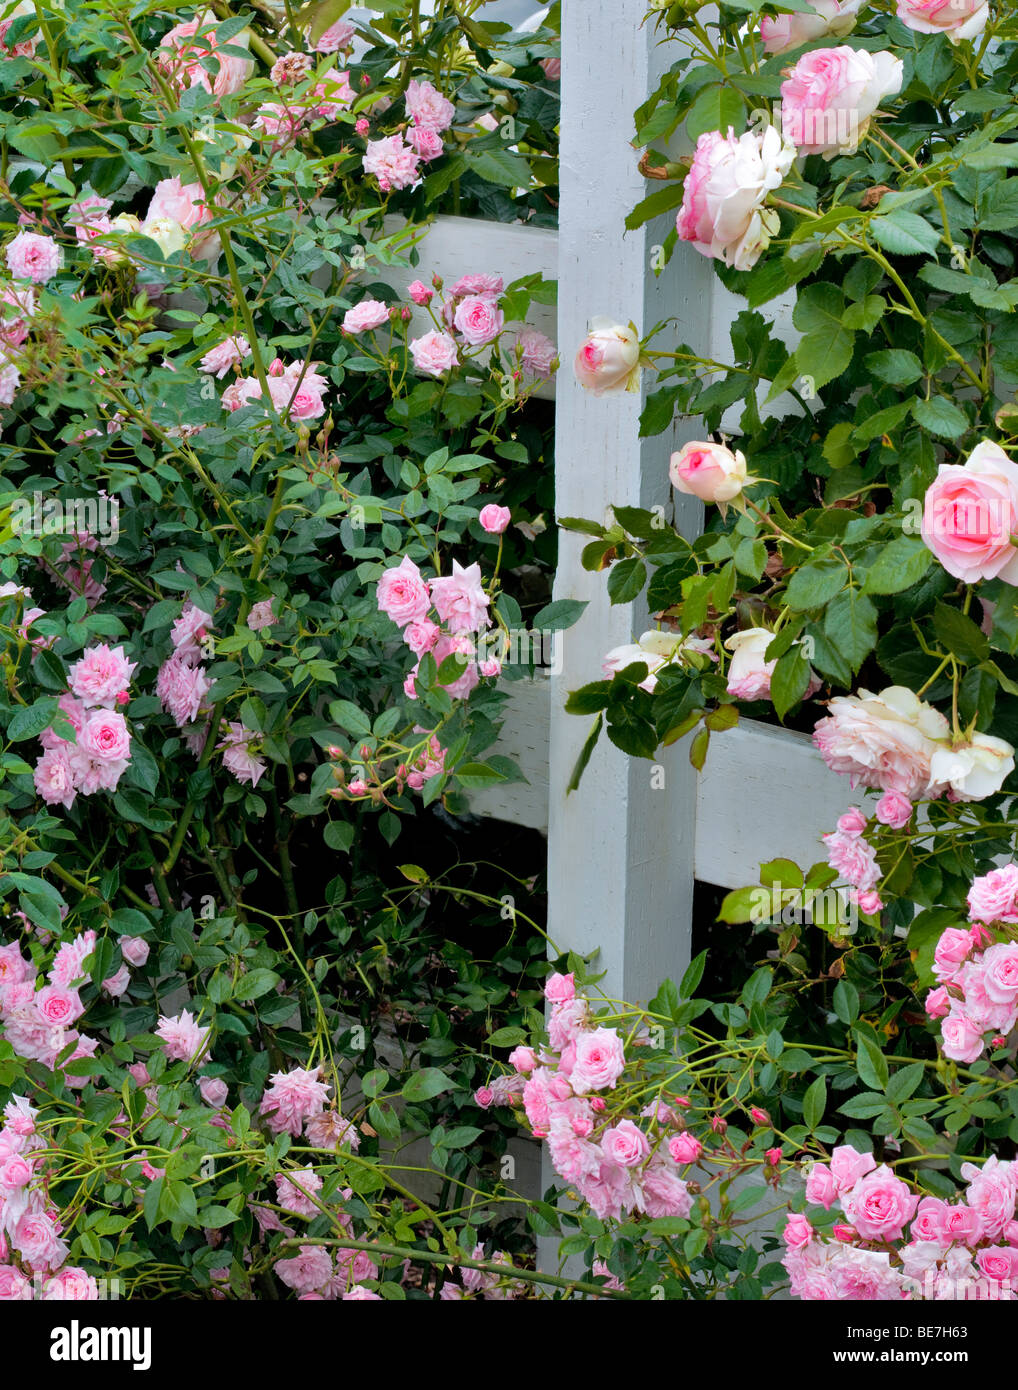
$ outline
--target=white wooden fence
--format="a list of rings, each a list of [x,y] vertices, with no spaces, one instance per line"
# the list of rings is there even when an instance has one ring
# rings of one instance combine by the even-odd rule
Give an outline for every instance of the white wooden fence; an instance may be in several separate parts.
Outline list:
[[[827,770],[806,736],[750,721],[713,738],[702,775],[689,766],[686,742],[662,751],[658,766],[625,757],[604,739],[591,760],[579,791],[567,796],[566,784],[592,721],[564,713],[567,692],[600,676],[603,654],[647,627],[645,606],[609,606],[604,577],[584,572],[579,558],[584,538],[562,531],[554,597],[589,600],[581,621],[562,636],[562,672],[506,685],[510,698],[499,748],[517,761],[529,781],[473,795],[475,812],[547,832],[550,935],[559,946],[588,953],[597,948],[606,991],[616,997],[646,1001],[663,977],[680,973],[689,957],[693,880],[729,887],[755,882],[759,862],[783,854],[807,866],[823,856],[819,837],[853,799],[845,781]],[[577,386],[570,363],[592,316],[604,314],[641,327],[674,316],[678,335],[708,357],[727,358],[727,324],[741,305],[723,290],[706,260],[682,244],[661,276],[652,273],[652,248],[664,241],[673,215],[626,234],[625,216],[647,191],[631,141],[632,115],[672,56],[643,24],[646,0],[612,0],[611,8],[585,0],[563,0],[560,232],[450,218],[439,218],[421,245],[420,277],[492,270],[511,278],[538,270],[560,282],[556,338],[563,363],[556,385],[556,514],[605,518],[612,503],[673,508],[683,534],[696,535],[703,521],[700,503],[673,493],[666,478],[669,454],[698,432],[698,421],[677,421],[663,436],[640,441],[637,423],[643,400],[637,395],[593,397]],[[786,306],[770,310],[783,337],[788,330]]]

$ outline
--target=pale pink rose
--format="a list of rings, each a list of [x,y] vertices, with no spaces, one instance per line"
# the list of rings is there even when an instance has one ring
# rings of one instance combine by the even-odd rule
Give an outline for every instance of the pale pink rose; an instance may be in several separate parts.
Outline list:
[[[405,555],[399,565],[386,569],[378,580],[377,591],[377,607],[400,627],[424,620],[431,605],[428,587],[417,566]]]
[[[94,930],[90,929],[68,942],[64,942],[58,949],[49,972],[50,982],[65,988],[69,987],[84,977],[83,962],[94,950],[97,938]]]
[[[911,801],[901,793],[890,789],[881,797],[876,806],[875,813],[876,819],[881,823],[895,829],[903,829],[911,819],[913,810]]]
[[[67,1266],[44,1282],[42,1297],[44,1301],[98,1301],[100,1297],[99,1285],[96,1279],[81,1268]]]
[[[992,1239],[1000,1235],[1014,1218],[1016,1186],[1014,1165],[991,1156],[980,1169],[970,1162],[961,1166],[961,1176],[969,1183],[966,1195],[968,1205],[978,1212],[984,1223],[985,1236]]]
[[[947,33],[952,43],[977,38],[983,33],[989,17],[989,7],[985,0],[897,0],[897,18],[909,28],[920,33]]]
[[[948,1243],[944,1233],[944,1225],[947,1215],[951,1209],[948,1203],[942,1199],[931,1197],[925,1197],[920,1200],[910,1231],[912,1240],[944,1246]]]
[[[191,230],[212,219],[213,211],[205,202],[205,193],[200,183],[183,184],[178,176],[159,181],[155,186],[142,227],[164,220],[177,224],[186,230]]]
[[[1010,1286],[1014,1277],[1018,1272],[1018,1252],[1008,1246],[996,1246],[981,1248],[976,1255],[976,1262],[980,1271],[985,1277],[1007,1285],[1010,1293]]]
[[[987,948],[982,958],[984,988],[990,1000],[998,1004],[1013,1005],[1018,997],[1018,945],[1011,943],[997,943]]]
[[[822,1163],[814,1163],[809,1172],[805,1187],[805,1196],[811,1204],[820,1205],[829,1211],[839,1194],[839,1186],[829,1166]]]
[[[127,759],[130,754],[130,734],[123,716],[117,712],[99,709],[86,714],[78,739],[78,749],[94,759],[104,762],[118,762]]]
[[[861,0],[810,0],[813,13],[803,12],[762,17],[760,23],[760,35],[763,41],[765,52],[771,55],[782,54],[827,35],[844,36],[853,29]]]
[[[768,195],[779,187],[795,161],[795,147],[770,125],[762,132],[747,132],[738,137],[732,132],[707,131],[699,136],[693,158],[683,186],[683,202],[675,222],[679,238],[692,243],[701,254],[719,260],[738,270],[752,269],[778,228],[778,213],[763,206]]]
[[[345,20],[339,20],[324,32],[314,46],[316,52],[323,53],[331,53],[348,47],[354,38],[355,30],[353,25]]]
[[[346,312],[343,321],[343,330],[350,334],[357,334],[375,329],[389,322],[390,311],[388,305],[372,299],[366,299]]]
[[[447,334],[432,330],[419,339],[410,340],[409,348],[417,371],[437,378],[442,376],[456,365],[458,360],[458,350],[454,339]]]
[[[831,1153],[830,1169],[840,1195],[853,1187],[863,1177],[875,1169],[876,1164],[872,1154],[863,1154],[850,1145],[843,1145],[835,1148]]]
[[[73,694],[83,701],[86,706],[112,705],[127,688],[137,664],[127,660],[122,646],[111,648],[105,644],[100,644],[87,650],[81,658],[69,668],[68,677]]]
[[[876,853],[872,846],[859,836],[833,832],[822,837],[827,847],[827,858],[830,865],[847,882],[862,892],[872,891],[881,877],[876,858]]]
[[[429,304],[434,295],[434,290],[425,286],[420,280],[416,280],[408,286],[408,293],[413,302],[419,306],[424,307]]]
[[[305,1132],[309,1144],[313,1147],[332,1150],[348,1149],[355,1153],[360,1149],[360,1135],[355,1125],[344,1117],[334,1108],[309,1118],[306,1123]]]
[[[469,296],[485,296],[496,300],[502,293],[504,288],[503,276],[492,273],[471,273],[462,275],[449,292],[450,298],[454,300]]]
[[[412,652],[419,657],[433,650],[441,635],[441,629],[427,617],[410,621],[403,630],[404,640]]]
[[[539,60],[539,65],[544,72],[547,80],[552,81],[556,81],[560,80],[562,64],[560,59],[552,57]]]
[[[59,1238],[58,1229],[52,1217],[43,1212],[35,1212],[28,1210],[21,1217],[10,1234],[12,1247],[35,1270],[55,1269],[65,1261],[68,1251],[66,1243]]]
[[[689,1132],[683,1132],[670,1138],[668,1144],[669,1153],[675,1162],[681,1164],[696,1163],[703,1151],[703,1143]]]
[[[927,1015],[932,1019],[944,1018],[949,1012],[951,1005],[951,998],[945,986],[940,986],[927,994],[924,1006]]]
[[[238,721],[228,721],[223,725],[224,735],[223,740],[215,747],[223,753],[223,765],[241,783],[256,787],[267,766],[266,761],[253,753],[251,746],[258,736]]]
[[[475,649],[473,639],[468,634],[457,634],[452,636],[442,635],[434,647],[432,654],[437,668],[441,668],[444,661],[450,657],[455,657],[465,663],[460,675],[442,682],[442,689],[456,699],[466,699],[479,682],[478,668],[474,659]]]
[[[520,353],[521,366],[527,371],[538,377],[546,379],[551,376],[557,365],[557,350],[555,344],[544,334],[530,327],[524,327],[519,333],[517,339],[517,348]]]
[[[625,1167],[633,1167],[642,1163],[650,1154],[650,1144],[644,1132],[630,1120],[624,1118],[616,1125],[606,1130],[601,1139],[602,1150],[608,1159]]]
[[[199,369],[203,372],[214,375],[219,379],[223,378],[231,367],[239,366],[243,359],[251,354],[251,348],[246,338],[238,335],[229,337],[206,353],[201,359]]]
[[[614,1029],[598,1027],[593,1029],[580,1032],[576,1039],[576,1064],[572,1071],[571,1082],[573,1091],[579,1096],[593,1090],[613,1089],[625,1066],[625,1058],[622,1040]]]
[[[198,1079],[199,1091],[206,1104],[214,1108],[219,1108],[223,1106],[228,1094],[228,1086],[221,1078],[204,1076]]]
[[[776,635],[770,630],[762,628],[750,628],[735,633],[725,641],[724,646],[733,654],[727,676],[727,692],[736,698],[746,700],[757,700],[769,698],[771,678],[777,661],[764,661],[764,654]]]
[[[340,1301],[383,1301],[382,1296],[361,1284],[355,1284],[340,1295]]]
[[[882,100],[900,91],[904,64],[890,52],[882,51],[874,53],[841,46],[814,50],[800,58],[781,87],[782,126],[784,137],[796,147],[799,154],[851,152],[857,147]]]
[[[687,1218],[692,1210],[692,1199],[685,1181],[679,1177],[667,1162],[655,1159],[640,1177],[637,1203],[652,1220],[671,1216]]]
[[[320,1288],[329,1283],[333,1275],[332,1258],[325,1247],[305,1245],[300,1247],[297,1255],[289,1259],[276,1261],[273,1269],[282,1282],[299,1293],[308,1293]]]
[[[0,21],[0,49],[10,58],[21,57],[30,58],[34,56],[39,43],[44,39],[38,22],[28,28],[36,31],[29,37],[20,39],[12,44],[8,43],[8,34],[15,20],[30,16],[37,19],[37,12],[31,0],[20,0],[12,6],[8,0],[0,8],[0,13],[4,16]]]
[[[289,52],[276,59],[269,71],[270,80],[278,87],[298,84],[308,77],[315,65],[311,55],[303,52]]]
[[[490,534],[500,534],[504,532],[511,520],[511,509],[494,504],[488,504],[481,509],[478,520],[482,528]]]
[[[13,1266],[0,1264],[0,1301],[31,1301],[34,1297],[33,1284]],[[4,42],[0,34],[0,45]],[[0,23],[0,31],[5,26]]]
[[[532,1048],[520,1045],[516,1047],[509,1055],[508,1061],[520,1074],[529,1074],[536,1064],[536,1054]]]
[[[454,317],[454,326],[466,343],[472,346],[482,346],[491,342],[499,335],[504,325],[504,315],[488,296],[468,296],[460,301],[455,310]]]
[[[90,195],[71,204],[67,211],[67,225],[74,228],[76,237],[79,244],[87,245],[97,237],[107,234],[111,231],[111,222],[108,214],[112,206],[111,200],[94,195]]]
[[[971,920],[985,923],[1002,922],[1013,924],[1018,923],[1018,864],[1011,863],[974,879],[968,894],[969,916]]]
[[[861,689],[857,695],[832,698],[828,704],[829,716],[818,723],[812,739],[829,767],[853,780],[851,784],[896,791],[911,799],[918,799],[929,788],[931,760],[939,747],[945,746],[950,736],[950,726],[941,714],[905,687],[893,686],[876,695]]]
[[[259,1113],[265,1116],[269,1128],[275,1135],[286,1131],[295,1138],[300,1137],[305,1120],[321,1114],[328,1098],[329,1084],[319,1080],[320,1066],[309,1069],[294,1068],[290,1071],[273,1074],[260,1102]]]
[[[183,607],[180,615],[174,622],[171,629],[171,641],[178,654],[190,660],[197,660],[202,654],[200,646],[213,626],[212,616],[188,602]]]
[[[670,457],[669,476],[673,486],[682,493],[696,496],[705,502],[718,503],[728,502],[740,494],[747,480],[746,459],[741,452],[733,452],[722,445],[707,443],[690,442]]]
[[[76,795],[74,775],[66,744],[46,749],[37,762],[33,771],[33,780],[37,792],[47,805],[61,805],[67,809],[71,808]]]
[[[437,576],[430,581],[430,591],[433,604],[441,619],[453,633],[470,633],[477,632],[488,626],[489,599],[483,588],[480,567],[477,562],[465,568],[453,559],[451,575]]]
[[[962,928],[946,928],[938,939],[934,953],[934,973],[939,980],[952,980],[962,963],[968,959],[974,947],[973,939],[969,931]]]
[[[549,1017],[549,1036],[552,1048],[561,1053],[573,1042],[587,1022],[588,1012],[586,999],[579,997],[574,997],[558,1002],[554,1002]]]
[[[973,1246],[985,1235],[985,1222],[979,1211],[962,1203],[951,1205],[945,1204],[946,1209],[943,1215],[941,1226],[943,1238],[961,1245]]]
[[[144,966],[150,954],[150,947],[144,938],[125,936],[120,938],[120,946],[123,959],[127,961],[130,966],[137,968]]]
[[[864,1239],[890,1241],[901,1239],[905,1225],[914,1217],[919,1200],[904,1181],[896,1177],[886,1164],[859,1178],[850,1191],[841,1195],[841,1204],[847,1218]]]
[[[24,343],[30,332],[31,322],[37,310],[37,292],[29,286],[17,286],[9,284],[0,286],[0,341],[11,347],[16,347]]]
[[[364,171],[377,177],[380,189],[384,192],[412,187],[419,179],[419,159],[413,148],[404,142],[399,134],[374,141],[369,141],[362,162]]]
[[[574,998],[576,993],[575,986],[575,977],[573,973],[563,974],[557,972],[550,975],[547,980],[544,989],[545,998],[553,1004],[565,1002]]]
[[[127,964],[122,964],[115,974],[102,981],[102,988],[111,998],[119,998],[125,993],[130,983],[130,972]]]
[[[639,369],[640,343],[633,328],[596,319],[584,342],[579,349],[574,360],[574,372],[581,386],[595,395],[610,394],[626,390],[636,390]]]
[[[407,141],[420,160],[425,163],[429,163],[440,157],[444,150],[443,141],[437,133],[423,128],[411,127],[406,133]]]
[[[30,280],[36,283],[46,283],[57,273],[61,265],[61,250],[52,237],[22,230],[6,247],[6,261],[8,269],[15,279]]]
[[[941,1023],[942,1050],[945,1056],[957,1062],[972,1063],[978,1059],[983,1049],[983,1041],[982,1032],[964,1011],[952,1007],[952,1012]]]
[[[309,1168],[292,1170],[287,1174],[277,1174],[274,1179],[277,1192],[277,1204],[293,1214],[312,1217],[318,1214],[320,1207],[316,1205],[312,1199],[322,1188],[323,1180]]]
[[[196,720],[212,687],[212,683],[201,666],[190,666],[179,651],[162,664],[157,675],[156,692],[164,710],[172,716],[178,727],[182,728]]]
[[[455,115],[455,106],[436,89],[430,82],[411,80],[408,85],[405,98],[407,113],[416,127],[438,133],[442,132],[451,125]]]
[[[160,1016],[154,1032],[163,1042],[163,1050],[168,1060],[192,1061],[204,1050],[211,1031],[210,1027],[202,1027],[188,1010],[184,1010],[177,1016]]]
[[[0,368],[0,406],[10,406],[13,402],[20,383],[20,373],[14,363],[4,363]]]
[[[858,807],[852,807],[839,817],[836,826],[837,831],[846,836],[858,836],[866,829],[867,823],[866,817]]]
[[[213,32],[216,22],[215,17],[207,12],[173,27],[162,39],[156,55],[156,63],[177,89],[199,86],[219,97],[239,92],[254,67],[251,60],[224,54],[220,51]],[[241,33],[230,40],[230,47],[245,47],[245,36]],[[211,57],[218,63],[218,69],[211,73],[201,64]]]
[[[791,1213],[788,1218],[782,1233],[782,1238],[787,1247],[793,1250],[800,1250],[809,1244],[814,1238],[815,1230],[805,1215],[797,1213]]]

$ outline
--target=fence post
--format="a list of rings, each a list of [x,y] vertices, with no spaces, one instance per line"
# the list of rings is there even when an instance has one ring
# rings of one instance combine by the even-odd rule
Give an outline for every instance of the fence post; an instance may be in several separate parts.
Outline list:
[[[663,55],[650,25],[643,26],[646,0],[614,0],[610,8],[583,0],[564,0],[561,138],[558,343],[564,366],[558,378],[556,416],[556,506],[558,515],[603,519],[610,504],[672,507],[667,468],[670,452],[692,434],[686,425],[642,442],[639,437],[640,394],[594,397],[579,388],[570,361],[585,336],[588,318],[604,314],[646,330],[658,321],[675,316],[682,341],[709,341],[710,267],[689,248],[680,245],[664,273],[654,276],[651,258],[673,224],[674,213],[627,234],[624,218],[647,191],[632,147],[633,113],[649,92]],[[662,752],[660,764],[629,759],[602,738],[577,791],[566,797],[566,786],[592,721],[564,713],[567,691],[601,676],[601,659],[610,648],[632,640],[648,625],[645,605],[609,606],[604,577],[584,572],[579,557],[585,538],[561,531],[555,596],[590,600],[581,621],[563,635],[562,673],[553,678],[550,746],[549,865],[549,932],[556,945],[586,953],[598,947],[605,991],[613,997],[646,1002],[664,976],[676,977],[689,959],[697,778],[683,744]],[[678,519],[686,535],[700,530],[700,503],[691,502]]]

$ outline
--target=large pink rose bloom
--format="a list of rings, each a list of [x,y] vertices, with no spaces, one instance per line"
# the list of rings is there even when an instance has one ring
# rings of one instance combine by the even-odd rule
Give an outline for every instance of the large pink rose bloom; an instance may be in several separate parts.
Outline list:
[[[729,502],[739,494],[749,479],[745,456],[739,451],[732,452],[727,447],[709,442],[690,441],[679,451],[671,455],[669,476],[673,486],[680,492],[698,497],[704,502],[717,503]]]
[[[999,922],[1018,923],[1018,864],[1011,863],[973,880],[967,899],[968,903],[970,920],[985,923]]]
[[[683,201],[676,223],[679,238],[691,242],[699,252],[740,270],[751,269],[779,226],[776,212],[762,208],[767,195],[779,187],[794,162],[796,149],[771,126],[762,133],[747,132],[737,138],[731,129],[726,136],[716,131],[699,136],[693,160],[683,187]]]
[[[425,618],[431,605],[427,584],[415,563],[404,555],[399,565],[385,570],[378,581],[377,590],[377,607],[400,627]]]
[[[897,18],[908,27],[919,33],[946,33],[953,43],[963,39],[973,39],[983,33],[989,16],[989,7],[985,0],[897,0]]]
[[[782,125],[785,138],[794,144],[800,154],[819,153],[831,156],[837,152],[853,152],[866,132],[870,119],[884,98],[900,91],[903,73],[903,62],[886,51],[871,53],[846,47],[813,50],[799,59],[787,80],[781,84]]]
[[[901,1238],[905,1226],[914,1216],[919,1200],[904,1181],[896,1177],[886,1164],[860,1178],[850,1191],[842,1196],[841,1202],[847,1218],[863,1238],[869,1240],[896,1240]]]
[[[922,529],[923,540],[949,574],[970,584],[983,579],[1000,578],[1010,584],[1018,584],[1018,551],[1010,539],[1018,529],[1018,468],[997,444],[985,440],[976,447],[963,465],[942,465],[925,495]]]
[[[862,689],[854,696],[836,697],[829,702],[829,716],[818,723],[812,738],[829,768],[852,779],[852,785],[898,791],[914,801],[929,788],[931,762],[935,753],[949,741],[950,727],[943,716],[905,687],[893,686],[876,695]]]
[[[451,124],[455,115],[455,106],[429,82],[412,80],[408,85],[405,97],[407,112],[418,129],[439,133],[448,128]]]
[[[574,372],[581,386],[597,395],[637,389],[640,346],[637,336],[631,327],[613,323],[606,319],[595,319],[574,360]]]
[[[844,36],[853,29],[861,0],[810,0],[815,13],[799,12],[774,16],[762,16],[760,24],[760,34],[766,52],[771,55],[782,54],[827,35]]]
[[[173,85],[179,89],[199,86],[218,97],[234,93],[241,89],[253,67],[252,60],[222,53],[213,34],[215,23],[213,16],[207,12],[173,27],[164,37],[156,56],[157,64]],[[219,70],[212,74],[201,64],[207,58],[216,58]],[[244,47],[246,35],[242,34],[230,39],[229,47]]]
[[[467,633],[476,632],[488,626],[489,598],[483,590],[480,567],[477,562],[465,568],[453,559],[451,575],[439,576],[430,581],[431,599],[440,617],[453,633]]]

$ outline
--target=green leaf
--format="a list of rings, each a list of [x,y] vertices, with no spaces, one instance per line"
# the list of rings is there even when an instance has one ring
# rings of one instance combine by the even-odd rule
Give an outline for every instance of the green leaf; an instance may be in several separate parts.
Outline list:
[[[856,1069],[863,1083],[874,1090],[883,1091],[888,1083],[889,1074],[887,1062],[879,1048],[866,1036],[857,1033]]]
[[[7,727],[7,737],[13,743],[36,737],[52,723],[57,711],[57,699],[50,697],[45,697],[26,707],[18,707]]]
[[[468,168],[489,182],[512,188],[526,188],[530,186],[531,180],[530,168],[526,160],[506,149],[491,149],[472,151],[468,149],[465,153]]]
[[[897,1106],[908,1099],[918,1088],[922,1082],[925,1072],[925,1066],[921,1062],[911,1064],[897,1070],[886,1088],[887,1099]]]
[[[785,595],[785,601],[790,608],[798,611],[819,608],[827,604],[844,586],[848,577],[848,571],[844,561],[828,556],[811,558],[794,573],[788,585]]]
[[[413,1074],[403,1088],[401,1093],[405,1099],[411,1102],[425,1101],[445,1092],[455,1089],[456,1083],[442,1071],[436,1068],[423,1068]]]
[[[858,1017],[860,1003],[858,991],[849,980],[842,978],[837,984],[833,992],[832,1001],[835,1014],[846,1025],[851,1026]]]
[[[599,714],[583,746],[572,771],[567,787],[567,794],[577,790],[585,770],[602,731],[604,720],[603,714]]]
[[[329,716],[332,721],[355,737],[364,737],[371,735],[371,722],[367,715],[356,705],[345,699],[339,699],[331,702],[329,706]]]
[[[890,349],[870,353],[863,360],[865,368],[880,381],[896,386],[907,386],[919,379],[925,373],[922,364],[917,356],[910,351],[899,349]]]
[[[848,589],[836,595],[827,608],[824,625],[825,636],[837,652],[848,664],[853,672],[857,672],[875,645],[877,634],[877,612],[871,600],[854,589]]]
[[[677,180],[657,189],[635,206],[625,219],[626,230],[635,230],[653,218],[678,206],[683,200],[683,182]]]
[[[719,83],[712,83],[699,93],[687,115],[685,125],[688,136],[695,141],[702,133],[720,131],[724,134],[733,126],[739,132],[745,122],[746,110],[743,98],[729,86],[724,86]]]
[[[280,976],[273,971],[266,969],[260,968],[248,972],[239,978],[234,989],[233,997],[239,1001],[250,1001],[258,998],[274,989],[280,980]]]
[[[811,674],[809,662],[805,659],[801,645],[797,645],[778,659],[772,674],[770,696],[776,713],[782,721],[786,714],[802,699],[809,685]]]
[[[607,587],[611,604],[616,605],[632,601],[641,593],[646,582],[647,574],[646,567],[641,559],[635,557],[620,561],[613,566],[609,575]]]
[[[968,616],[944,603],[937,603],[933,616],[933,626],[939,640],[950,653],[966,663],[979,662],[989,657],[989,640]]]
[[[902,535],[892,540],[880,553],[868,571],[863,588],[865,593],[886,595],[900,592],[919,582],[932,562],[933,556],[920,537]]]
[[[679,986],[679,993],[682,999],[688,999],[692,998],[702,979],[706,965],[707,951],[703,950],[691,962],[684,973]]]
[[[848,368],[852,360],[854,341],[854,334],[839,324],[834,331],[820,330],[806,334],[796,350],[795,359],[798,373],[811,378],[814,389],[818,389],[841,376]]]
[[[912,404],[912,413],[918,424],[924,429],[937,436],[952,439],[964,434],[969,427],[967,418],[960,408],[944,397],[936,396],[929,399],[915,399]]]
[[[898,209],[883,215],[876,215],[871,219],[870,228],[875,239],[881,247],[895,255],[935,255],[942,235],[918,214]]]
[[[577,622],[587,606],[587,601],[568,599],[553,600],[539,611],[533,620],[533,631],[557,631],[567,629]]]
[[[803,1120],[809,1130],[814,1132],[822,1121],[826,1107],[827,1099],[827,1085],[825,1077],[819,1076],[806,1090],[803,1100]]]

